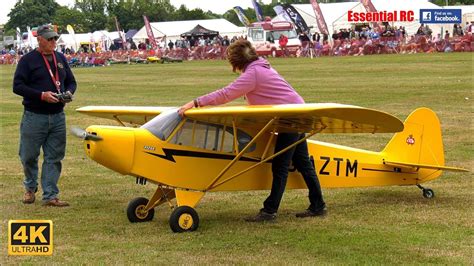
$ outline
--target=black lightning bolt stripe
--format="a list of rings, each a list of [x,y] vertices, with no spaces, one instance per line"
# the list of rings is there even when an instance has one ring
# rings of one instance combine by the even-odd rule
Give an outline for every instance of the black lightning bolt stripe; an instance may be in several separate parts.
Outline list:
[[[191,151],[183,150],[167,149],[163,149],[164,154],[166,155],[154,154],[156,153],[146,152],[146,153],[172,162],[176,162],[173,156],[195,157],[203,158],[216,159],[231,160],[235,158],[235,155],[229,154],[219,154],[203,152]],[[242,157],[238,160],[241,161],[260,162],[260,160],[246,157]]]

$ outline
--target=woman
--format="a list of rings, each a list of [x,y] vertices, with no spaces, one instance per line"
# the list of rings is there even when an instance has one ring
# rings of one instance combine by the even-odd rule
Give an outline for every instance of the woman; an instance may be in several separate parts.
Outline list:
[[[285,79],[276,72],[265,59],[258,57],[250,42],[246,40],[238,40],[230,45],[227,50],[227,57],[234,71],[242,73],[237,79],[226,87],[195,99],[180,107],[179,114],[183,116],[185,111],[194,107],[199,107],[211,105],[221,105],[243,96],[245,97],[249,105],[303,104],[304,100]],[[255,222],[276,220],[276,216],[286,185],[288,174],[288,170],[291,160],[298,171],[302,174],[309,191],[310,205],[306,211],[296,214],[297,217],[325,216],[326,212],[319,181],[314,168],[310,160],[306,140],[295,147],[273,159],[272,164],[273,179],[271,193],[264,202],[263,207],[257,215],[245,220]],[[292,133],[279,133],[276,140],[275,153],[304,137],[304,134]]]

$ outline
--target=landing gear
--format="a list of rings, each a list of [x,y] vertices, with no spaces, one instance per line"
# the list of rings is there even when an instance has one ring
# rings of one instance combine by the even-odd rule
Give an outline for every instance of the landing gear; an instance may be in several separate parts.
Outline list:
[[[421,189],[423,194],[423,197],[429,199],[435,198],[434,197],[435,195],[433,190],[429,188],[425,188],[418,184],[417,187]]]
[[[149,209],[151,210],[146,211],[146,207],[149,201],[148,199],[142,197],[138,197],[130,201],[130,202],[127,208],[127,216],[130,222],[134,223],[141,222],[151,221],[153,219],[154,213],[154,209]]]
[[[199,225],[199,217],[196,211],[192,207],[186,206],[180,206],[175,208],[172,213],[169,220],[169,224],[172,231],[176,233],[195,231]]]

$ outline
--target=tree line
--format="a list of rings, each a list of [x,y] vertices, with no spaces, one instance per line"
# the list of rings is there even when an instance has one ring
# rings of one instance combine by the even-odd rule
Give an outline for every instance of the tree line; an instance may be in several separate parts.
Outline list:
[[[49,23],[57,25],[59,33],[67,33],[66,28],[68,24],[74,27],[75,32],[93,32],[97,30],[101,30],[116,31],[115,18],[119,23],[120,27],[125,31],[132,29],[140,29],[144,24],[143,19],[143,15],[147,16],[150,22],[208,19],[224,18],[237,25],[242,25],[232,8],[223,14],[216,14],[210,11],[204,11],[198,8],[190,10],[183,5],[177,8],[172,5],[169,0],[75,0],[73,7],[61,6],[53,0],[19,0],[12,9],[9,14],[9,20],[5,26],[5,35],[15,35],[15,29],[18,27],[22,31],[26,31],[27,26],[33,27]],[[273,0],[269,5],[259,2],[264,16],[274,16],[273,7],[282,2],[292,4],[308,4],[309,0]],[[245,15],[252,21],[256,21],[254,8],[248,8],[244,10]],[[473,0],[450,0],[448,4],[467,4]],[[447,0],[432,0],[435,4],[444,5]],[[336,2],[344,2],[344,0],[324,0],[319,2],[323,3]]]

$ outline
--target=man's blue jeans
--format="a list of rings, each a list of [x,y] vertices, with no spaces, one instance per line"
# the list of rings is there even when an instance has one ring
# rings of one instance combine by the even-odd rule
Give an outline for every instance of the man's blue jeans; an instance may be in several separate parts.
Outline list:
[[[271,193],[264,202],[264,207],[262,210],[268,213],[277,213],[286,186],[290,162],[292,162],[295,167],[302,175],[309,191],[308,195],[310,203],[309,210],[316,212],[325,208],[325,203],[322,194],[321,187],[313,165],[310,160],[306,141],[304,141],[280,155],[275,157],[272,161],[272,169],[273,177]],[[292,133],[279,133],[276,141],[274,154],[280,151],[304,137],[304,134]]]
[[[57,114],[39,114],[31,112],[25,110],[22,119],[20,127],[20,140],[19,155],[23,166],[25,178],[24,185],[27,191],[36,192],[38,184],[38,161],[41,147],[43,150],[43,161],[41,175],[41,184],[43,192],[43,201],[48,201],[57,197],[59,190],[57,185],[61,172],[62,167],[61,160],[65,157],[66,137],[66,130],[65,115],[63,111]]]

